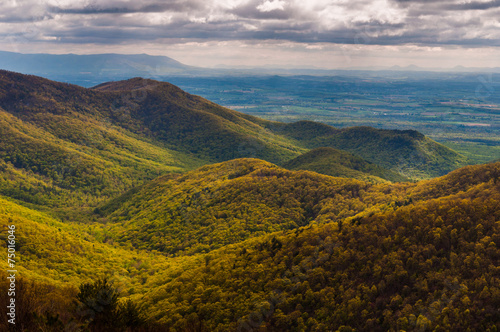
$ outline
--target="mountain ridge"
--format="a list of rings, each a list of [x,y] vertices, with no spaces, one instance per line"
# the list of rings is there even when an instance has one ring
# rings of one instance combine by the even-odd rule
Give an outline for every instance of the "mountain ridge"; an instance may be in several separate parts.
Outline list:
[[[458,154],[412,132],[387,131],[364,128],[337,129],[328,125],[304,121],[290,124],[268,121],[225,108],[200,97],[189,94],[169,83],[139,78],[102,84],[92,89],[52,81],[36,76],[0,71],[0,129],[4,138],[0,151],[1,162],[17,180],[11,182],[5,174],[0,185],[0,192],[43,204],[74,204],[95,207],[107,199],[168,172],[183,172],[207,164],[245,157],[258,158],[280,165],[314,148],[327,146],[346,150],[364,159],[414,179],[427,178],[441,175],[465,163]],[[26,185],[18,185],[21,177]],[[57,195],[63,195],[64,199],[57,199]]]
[[[343,218],[356,215],[369,202],[376,204],[387,203],[395,198],[391,195],[380,197],[372,191],[380,189],[381,185],[372,190],[373,185],[353,179],[331,177],[307,171],[289,171],[267,162],[257,159],[238,159],[206,166],[182,175],[158,178],[130,194],[123,196],[96,210],[104,218],[116,243],[128,242],[137,248],[157,250],[169,255],[190,254],[209,250],[275,231],[295,229],[315,221],[321,210],[327,210],[332,203],[330,198],[340,194],[344,197],[342,203],[338,202],[335,208],[331,207],[338,214],[327,216],[324,211],[321,220]],[[352,205],[348,211],[342,211],[341,205]],[[151,240],[152,236],[159,240]]]
[[[395,130],[379,129],[363,126],[338,129],[322,124],[310,121],[301,121],[285,125],[278,128],[279,132],[295,139],[301,139],[301,144],[310,149],[328,147],[346,151],[389,170],[399,173],[404,177],[420,180],[429,177],[435,177],[443,175],[461,166],[468,164],[467,158],[448,148],[430,139],[424,135],[414,130]]]
[[[173,175],[159,180],[183,183],[206,178],[207,184],[189,185],[176,193],[199,200],[205,187],[220,186],[221,177],[228,181],[239,180],[262,189],[262,181],[284,181],[299,191],[290,178],[304,176],[349,185],[341,195],[329,195],[332,205],[317,207],[321,213],[339,216],[326,222],[320,220],[293,229],[279,230],[215,248],[208,252],[170,258],[156,251],[133,248],[126,242],[118,244],[108,229],[109,223],[76,224],[57,221],[43,212],[33,211],[0,197],[0,222],[3,227],[13,222],[21,227],[19,252],[23,260],[19,263],[23,278],[45,285],[35,298],[38,305],[30,314],[42,315],[44,310],[58,317],[60,324],[74,322],[84,324],[69,304],[79,283],[108,275],[125,297],[139,303],[149,321],[159,325],[153,330],[188,330],[194,325],[206,330],[244,330],[257,325],[272,331],[288,331],[300,325],[307,330],[360,330],[383,331],[394,329],[442,329],[459,330],[466,326],[479,330],[494,329],[498,324],[500,296],[496,263],[500,238],[498,201],[500,197],[499,177],[500,163],[471,166],[459,169],[441,178],[415,183],[374,185],[355,180],[335,178],[304,171],[285,171],[262,160],[246,159],[202,167],[188,174]],[[345,208],[359,204],[341,199],[356,196],[355,183],[366,205],[357,213],[338,214]],[[265,198],[270,202],[279,203],[280,193],[273,189]],[[62,305],[49,305],[52,299],[58,299]],[[198,212],[191,213],[185,205],[185,215],[195,216]],[[366,194],[370,187],[373,195],[370,200]],[[258,215],[252,215],[257,222],[263,218]],[[0,302],[8,298],[0,296]],[[150,188],[158,187],[152,182]]]
[[[403,182],[408,180],[408,179],[396,173],[383,168],[354,155],[346,151],[339,150],[329,147],[321,147],[309,151],[285,163],[282,167],[292,170],[308,170],[327,175],[351,178],[372,182],[383,182],[384,180]]]
[[[144,54],[121,54],[111,53],[82,55],[72,54],[28,54],[0,51],[0,68],[14,71],[39,75],[48,76],[54,78],[68,75],[93,76],[116,77],[145,76],[164,75],[170,73],[175,73],[179,74],[202,69],[195,67],[186,65],[166,56],[156,56]]]

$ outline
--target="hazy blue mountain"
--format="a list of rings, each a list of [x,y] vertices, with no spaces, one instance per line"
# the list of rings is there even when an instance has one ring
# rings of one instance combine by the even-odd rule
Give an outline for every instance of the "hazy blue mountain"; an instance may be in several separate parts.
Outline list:
[[[233,67],[222,65],[212,68],[205,68],[189,66],[166,56],[155,56],[144,54],[92,54],[88,55],[66,54],[28,54],[0,51],[0,69],[35,75],[89,87],[108,81],[136,77],[154,78],[162,80],[167,77],[178,76],[223,76],[286,75],[341,76],[369,77],[378,76],[405,77],[409,74],[413,77],[440,77],[448,72],[466,73],[493,72],[498,73],[500,68],[476,68],[456,67],[451,69],[439,68],[423,68],[413,65],[402,67],[398,66],[388,67],[355,67],[343,69],[325,69],[313,67],[305,68],[296,67],[290,68],[282,66],[269,66],[257,67],[247,66]]]
[[[145,77],[156,77],[162,75],[185,75],[204,71],[200,68],[188,66],[166,56],[153,56],[145,54],[124,55],[120,54],[97,54],[87,55],[65,54],[25,54],[0,51],[0,69],[41,76],[51,79],[69,82],[85,86],[91,86],[106,81],[140,76]]]

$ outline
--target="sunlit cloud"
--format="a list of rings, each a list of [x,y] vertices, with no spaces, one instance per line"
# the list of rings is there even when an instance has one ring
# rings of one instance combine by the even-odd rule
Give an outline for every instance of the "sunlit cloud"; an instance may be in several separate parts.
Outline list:
[[[256,7],[256,8],[262,12],[267,12],[275,10],[284,10],[285,2],[286,1],[280,0],[274,0],[270,1],[268,0],[264,2]]]

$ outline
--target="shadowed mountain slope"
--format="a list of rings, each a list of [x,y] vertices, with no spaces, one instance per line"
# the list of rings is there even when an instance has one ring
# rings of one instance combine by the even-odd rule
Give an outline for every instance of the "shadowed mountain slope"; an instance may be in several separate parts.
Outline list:
[[[407,181],[409,180],[395,172],[383,168],[377,165],[367,161],[348,152],[331,148],[316,148],[285,163],[283,167],[292,170],[307,170],[316,172],[322,174],[339,177],[354,178],[361,180],[373,182],[383,182],[384,180],[395,181]]]
[[[300,122],[285,125],[279,128],[280,132],[285,135],[300,140],[303,145],[309,148],[330,147],[350,152],[359,157],[411,179],[422,179],[440,176],[467,164],[467,158],[448,148],[430,139],[417,131],[409,130],[386,130],[367,127],[355,127],[339,129],[328,129],[326,125],[308,121],[298,121]]]

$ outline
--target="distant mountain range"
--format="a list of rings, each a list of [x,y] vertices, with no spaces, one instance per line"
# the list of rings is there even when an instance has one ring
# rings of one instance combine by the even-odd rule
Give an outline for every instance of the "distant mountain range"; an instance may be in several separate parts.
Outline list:
[[[130,55],[118,54],[95,54],[87,55],[65,54],[25,54],[0,51],[0,69],[41,76],[46,78],[68,82],[89,87],[106,81],[136,77],[144,77],[149,78],[173,75],[179,76],[190,75],[205,75],[211,71],[203,68],[188,66],[166,56],[153,56],[145,54],[134,54]]]
[[[65,54],[25,54],[0,51],[0,68],[25,73],[30,73],[36,75],[56,75],[75,74],[99,76],[107,77],[111,75],[118,77],[161,75],[173,73],[181,73],[198,69],[195,67],[191,67],[165,56],[153,56],[145,54],[123,55],[125,54],[95,54],[87,55]]]
[[[93,54],[87,55],[65,54],[28,54],[0,51],[0,69],[41,76],[47,78],[77,84],[82,86],[89,87],[108,81],[136,77],[153,78],[167,81],[169,76],[218,76],[241,75],[329,75],[371,75],[375,72],[405,73],[432,72],[445,72],[474,73],[479,72],[500,73],[500,68],[468,68],[460,66],[452,68],[424,68],[413,65],[402,67],[398,66],[386,67],[357,67],[333,70],[317,68],[304,68],[296,67],[292,68],[267,66],[261,67],[241,66],[237,67],[221,66],[214,68],[205,68],[185,65],[167,56],[153,56],[145,54]]]

